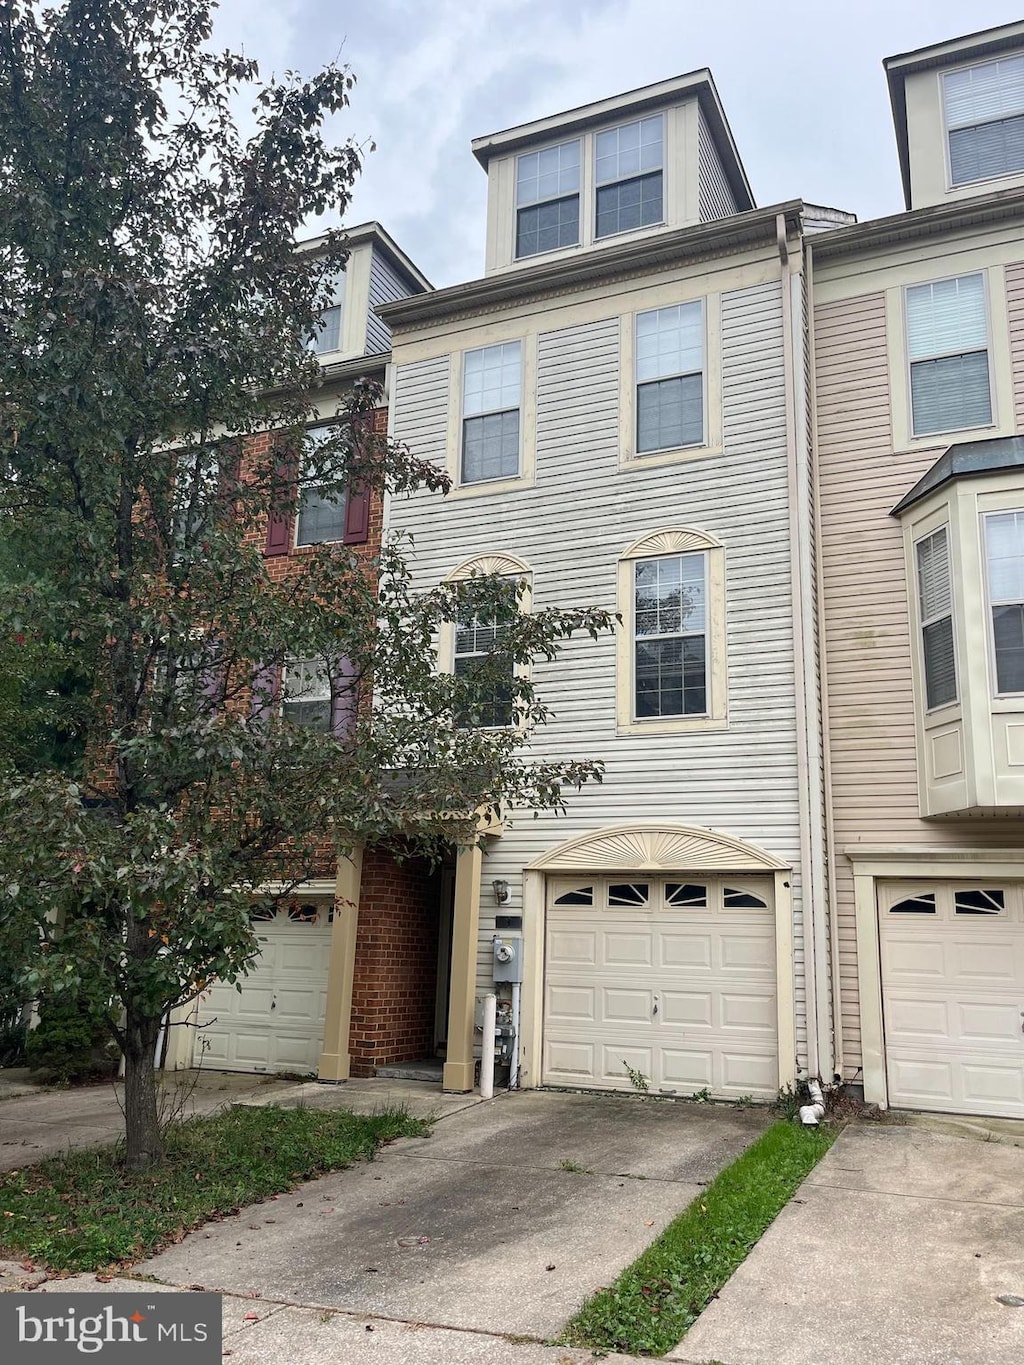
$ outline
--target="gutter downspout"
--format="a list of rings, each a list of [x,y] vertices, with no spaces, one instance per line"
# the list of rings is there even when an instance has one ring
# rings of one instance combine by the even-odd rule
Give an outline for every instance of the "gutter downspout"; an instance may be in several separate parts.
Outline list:
[[[827,877],[827,902],[831,975],[834,1078],[841,1081],[844,1069],[844,1051],[838,922],[838,900],[835,858],[836,841],[832,795],[831,733],[826,640],[825,589],[822,536],[822,511],[819,448],[813,296],[814,262],[814,242],[807,240],[805,258],[808,305],[808,333],[812,402],[811,408],[814,494],[814,534],[819,628],[821,729],[825,794],[825,862]]]
[[[811,842],[810,772],[806,674],[807,670],[805,624],[813,609],[805,567],[806,538],[802,528],[799,490],[801,485],[797,443],[797,420],[793,310],[793,279],[785,216],[782,212],[776,217],[776,233],[780,264],[787,463],[788,467],[791,594],[793,613],[794,689],[797,749],[798,812],[800,855],[802,938],[803,942],[808,1070],[812,1078],[820,1075],[818,981],[814,934],[815,880]]]

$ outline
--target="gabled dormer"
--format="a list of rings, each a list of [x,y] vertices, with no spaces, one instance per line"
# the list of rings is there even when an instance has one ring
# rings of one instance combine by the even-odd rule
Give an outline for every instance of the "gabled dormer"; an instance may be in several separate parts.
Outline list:
[[[566,257],[619,242],[725,217],[754,207],[754,200],[709,70],[705,69],[475,140],[471,149],[489,175],[486,273],[527,266],[541,260]]]
[[[370,222],[346,229],[345,237],[349,253],[346,269],[335,280],[334,303],[325,310],[313,347],[325,367],[362,356],[386,355],[391,347],[390,329],[376,313],[377,306],[431,290],[430,283],[378,222]],[[300,250],[315,252],[323,243],[323,236],[300,243]]]
[[[1024,186],[1024,20],[888,58],[884,64],[888,78],[906,206],[915,209]]]

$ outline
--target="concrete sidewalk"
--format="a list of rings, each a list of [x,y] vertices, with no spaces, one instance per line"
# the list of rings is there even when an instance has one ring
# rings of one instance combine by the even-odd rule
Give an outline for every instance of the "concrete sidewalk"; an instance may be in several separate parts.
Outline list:
[[[357,1080],[338,1085],[302,1082],[248,1074],[207,1072],[166,1073],[162,1082],[162,1105],[187,1117],[194,1114],[210,1114],[233,1104],[254,1105],[277,1104],[287,1107],[345,1108],[364,1113],[383,1107],[404,1106],[417,1117],[444,1115],[479,1102],[478,1095],[442,1095],[439,1086],[399,1080]],[[110,1082],[95,1085],[64,1088],[32,1084],[26,1072],[0,1072],[0,1170],[23,1166],[77,1147],[110,1144],[124,1138],[123,1084]]]
[[[1024,1151],[1020,1147],[938,1134],[919,1127],[848,1127],[737,1272],[668,1359],[694,1365],[714,1359],[724,1365],[856,1365],[877,1361],[902,1365],[1017,1365],[1024,1360],[1024,1308],[1000,1304],[999,1295],[1024,1299]]]

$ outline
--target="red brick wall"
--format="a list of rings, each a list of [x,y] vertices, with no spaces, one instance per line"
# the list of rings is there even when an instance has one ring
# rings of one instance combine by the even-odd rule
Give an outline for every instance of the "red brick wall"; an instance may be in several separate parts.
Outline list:
[[[413,859],[399,864],[382,851],[367,849],[364,854],[355,958],[350,1043],[353,1076],[371,1076],[376,1066],[431,1057],[434,1052],[435,1015],[439,924],[439,877],[425,861]]]

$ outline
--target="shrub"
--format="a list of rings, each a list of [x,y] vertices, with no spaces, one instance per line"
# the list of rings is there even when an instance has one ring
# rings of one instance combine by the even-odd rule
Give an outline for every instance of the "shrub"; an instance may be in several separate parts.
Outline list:
[[[26,1043],[26,1061],[31,1068],[48,1071],[50,1079],[62,1084],[96,1078],[110,1073],[117,1062],[109,1033],[103,1021],[101,1004],[86,991],[66,991],[42,996],[39,1002],[39,1023],[28,1035]]]

